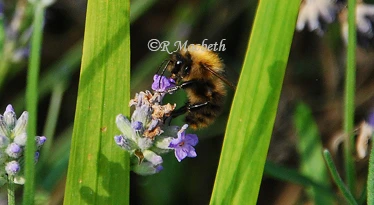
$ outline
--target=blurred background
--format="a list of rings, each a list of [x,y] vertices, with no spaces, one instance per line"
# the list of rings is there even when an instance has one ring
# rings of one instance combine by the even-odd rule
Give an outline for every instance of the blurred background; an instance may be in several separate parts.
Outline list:
[[[342,21],[336,20],[325,28],[323,35],[307,31],[295,32],[272,138],[268,156],[268,160],[295,170],[299,170],[298,136],[295,130],[294,116],[296,104],[303,101],[311,110],[312,115],[316,122],[324,147],[330,147],[339,168],[342,157],[339,141],[342,137],[342,126],[346,46],[341,33]],[[87,1],[81,0],[58,0],[46,10],[45,18],[39,88],[40,97],[37,134],[47,136],[50,143],[42,152],[42,158],[38,165],[37,187],[38,204],[62,204],[77,93]],[[258,1],[228,0],[177,1],[133,0],[131,4],[131,45],[132,95],[151,86],[153,75],[164,59],[168,58],[168,53],[150,51],[147,44],[152,38],[172,43],[179,41],[197,44],[206,39],[205,43],[212,44],[224,40],[226,51],[218,52],[226,65],[228,78],[233,82],[237,80],[247,47]],[[199,157],[187,159],[179,163],[171,153],[164,158],[164,170],[158,174],[145,177],[131,174],[130,204],[208,204],[213,186],[226,124],[233,95],[233,91],[228,88],[229,92],[224,111],[214,124],[207,128],[197,131],[200,141],[196,148]],[[8,49],[0,59],[5,59],[7,65],[0,70],[0,107],[5,110],[6,104],[12,104],[18,116],[25,110],[25,92],[29,38],[31,30],[32,11],[26,0],[0,0],[2,16],[8,37],[4,44]],[[355,120],[357,126],[374,110],[374,55],[370,39],[357,48],[356,109]],[[259,195],[258,204],[311,204],[304,187],[274,178],[265,172]],[[358,180],[366,180],[368,158],[356,159]],[[165,100],[182,105],[186,99],[185,92],[181,91]],[[6,190],[2,190],[2,198],[6,197]],[[364,189],[361,182],[357,190]],[[128,102],[123,102],[123,106],[128,106]],[[17,193],[21,196],[20,189]]]

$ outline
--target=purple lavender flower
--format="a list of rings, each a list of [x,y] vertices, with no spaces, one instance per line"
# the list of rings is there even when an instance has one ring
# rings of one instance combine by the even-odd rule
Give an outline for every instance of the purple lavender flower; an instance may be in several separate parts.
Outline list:
[[[198,142],[198,140],[197,135],[193,134],[186,134],[185,131],[189,125],[185,124],[178,133],[178,138],[172,140],[170,143],[169,147],[174,149],[175,151],[175,155],[176,157],[179,162],[182,160],[186,157],[196,157],[197,155],[195,151],[194,147]]]
[[[20,166],[18,162],[16,161],[10,161],[12,162],[8,162],[5,167],[5,169],[8,175],[14,176],[15,175],[20,171]]]
[[[166,76],[162,76],[155,74],[157,75],[154,75],[152,87],[153,90],[159,92],[165,92],[167,89],[172,87],[175,86],[175,80],[170,78],[164,77]]]
[[[19,145],[15,143],[10,143],[12,144],[9,144],[5,151],[9,156],[13,158],[17,158],[20,157],[22,153],[22,149]]]

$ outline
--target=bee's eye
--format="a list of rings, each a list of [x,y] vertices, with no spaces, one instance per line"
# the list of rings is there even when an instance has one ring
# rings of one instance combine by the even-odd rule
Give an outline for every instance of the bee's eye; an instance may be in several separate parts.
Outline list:
[[[181,71],[181,67],[183,63],[182,61],[178,60],[177,60],[174,65],[174,67],[171,72],[176,74],[177,73]]]
[[[183,73],[185,74],[183,75],[188,75],[190,72],[190,67],[188,66],[187,65],[184,69]]]

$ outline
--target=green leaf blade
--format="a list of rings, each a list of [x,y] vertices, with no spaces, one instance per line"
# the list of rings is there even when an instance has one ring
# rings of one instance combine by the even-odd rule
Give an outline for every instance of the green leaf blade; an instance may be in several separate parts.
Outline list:
[[[115,118],[118,113],[129,115],[128,107],[130,88],[130,34],[129,1],[114,0],[109,2],[105,1],[94,2],[89,0],[88,4],[80,80],[73,135],[64,204],[129,204],[129,197],[117,197],[129,195],[129,163],[127,154],[116,145],[113,138],[119,132],[115,124]]]
[[[286,65],[291,44],[300,1],[296,0],[288,1],[287,4],[283,1],[264,0],[259,2],[259,5],[245,60],[234,99],[231,112],[228,123],[224,143],[212,196],[210,204],[256,204],[258,193],[263,171],[273,126]]]
[[[323,185],[325,187],[331,187],[329,180],[328,171],[325,165],[323,156],[322,152],[323,148],[317,125],[313,118],[310,108],[305,104],[299,103],[296,108],[294,119],[295,125],[297,132],[298,138],[297,147],[299,152],[300,158],[300,170],[302,174],[308,177],[312,180]],[[325,195],[326,191],[317,187],[312,187],[312,189],[308,190],[308,194],[313,198],[316,204],[332,204],[333,202],[332,198]]]

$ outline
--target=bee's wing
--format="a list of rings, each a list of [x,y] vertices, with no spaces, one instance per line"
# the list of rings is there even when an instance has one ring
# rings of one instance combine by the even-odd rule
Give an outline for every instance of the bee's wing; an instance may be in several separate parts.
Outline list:
[[[203,67],[206,69],[221,80],[230,87],[234,90],[236,89],[236,86],[224,77],[218,73],[216,72],[212,69],[207,66],[204,65]]]

